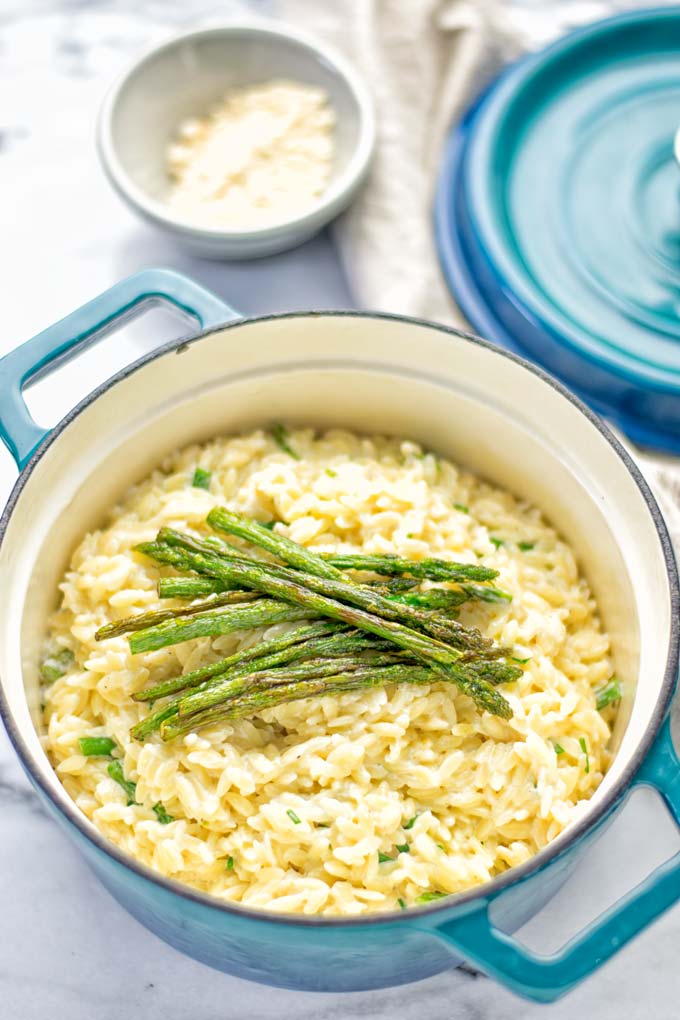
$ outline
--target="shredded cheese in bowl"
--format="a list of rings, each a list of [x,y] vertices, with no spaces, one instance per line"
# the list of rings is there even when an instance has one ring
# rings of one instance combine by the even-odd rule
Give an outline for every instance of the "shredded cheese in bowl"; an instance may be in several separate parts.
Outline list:
[[[205,116],[189,119],[180,124],[176,138],[167,150],[167,170],[172,182],[169,200],[172,209],[195,223],[243,231],[270,226],[291,219],[310,209],[325,191],[330,178],[334,149],[333,136],[335,116],[324,90],[292,81],[275,80],[233,90]]]

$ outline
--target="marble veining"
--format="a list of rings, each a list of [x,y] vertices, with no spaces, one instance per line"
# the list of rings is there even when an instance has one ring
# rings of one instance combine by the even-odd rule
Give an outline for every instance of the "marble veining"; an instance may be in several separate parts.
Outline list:
[[[4,734],[0,731],[0,1020],[131,1020],[184,1020],[189,1016],[202,1020],[411,1020],[523,1020],[617,1020],[647,1016],[650,1008],[663,1019],[678,1017],[680,909],[673,910],[565,1001],[546,1008],[525,1004],[472,970],[451,971],[412,986],[350,995],[321,995],[268,989],[219,974],[173,951],[127,915],[104,891],[58,827],[45,815]],[[221,265],[192,259],[137,222],[111,193],[97,165],[92,139],[94,119],[105,88],[128,59],[153,41],[187,24],[215,21],[247,9],[239,2],[203,0],[6,0],[0,9],[0,161],[4,184],[0,229],[5,253],[2,354],[121,277],[148,265],[169,265],[194,275],[246,314],[314,307],[351,307],[351,301],[329,238],[322,236],[293,252],[257,263]],[[526,932],[533,945],[549,949],[679,847],[680,839],[654,798],[637,795],[590,853],[576,876]],[[152,316],[105,341],[95,354],[34,387],[28,398],[42,421],[53,422],[98,381],[179,328],[168,316]],[[17,472],[5,450],[0,451],[0,506],[8,494]],[[260,0],[249,7],[261,13],[274,12],[276,0]]]

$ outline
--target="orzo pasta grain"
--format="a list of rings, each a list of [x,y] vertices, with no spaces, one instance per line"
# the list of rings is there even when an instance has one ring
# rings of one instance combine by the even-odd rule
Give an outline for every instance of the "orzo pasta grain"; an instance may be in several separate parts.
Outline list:
[[[49,649],[70,648],[76,661],[45,690],[46,747],[68,793],[107,838],[152,868],[224,899],[278,911],[351,915],[416,903],[424,894],[462,891],[528,859],[569,825],[599,784],[608,765],[611,707],[598,713],[594,692],[612,676],[608,639],[601,629],[595,605],[571,551],[535,508],[407,442],[332,431],[319,436],[300,429],[287,437],[297,460],[261,431],[184,449],[126,495],[103,529],[87,535],[75,552],[51,626]],[[141,744],[128,733],[150,710],[130,696],[149,684],[209,662],[296,624],[191,641],[133,657],[123,636],[95,643],[94,632],[108,621],[162,606],[156,594],[157,567],[131,550],[165,525],[202,531],[207,512],[218,503],[262,519],[284,520],[288,537],[317,551],[358,551],[481,562],[500,571],[496,583],[513,595],[512,604],[468,603],[460,616],[526,661],[521,679],[503,689],[514,710],[509,722],[482,712],[451,685],[403,686],[300,701],[165,743],[156,736]],[[106,736],[116,740],[126,780],[135,784],[134,803],[107,770],[107,758],[82,755],[79,737]],[[197,466],[210,473],[209,489],[191,485]]]

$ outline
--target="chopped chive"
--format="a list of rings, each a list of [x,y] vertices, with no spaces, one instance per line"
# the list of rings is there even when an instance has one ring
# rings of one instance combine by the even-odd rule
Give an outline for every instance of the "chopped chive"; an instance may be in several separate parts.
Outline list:
[[[580,736],[579,743],[581,748],[585,756],[585,768],[584,770],[586,774],[590,772],[590,764],[589,755],[585,738]]]
[[[493,536],[489,537],[490,542],[494,545],[496,549],[504,545],[504,540]]]
[[[446,853],[448,852],[446,847],[442,844],[440,843],[436,843],[437,847],[443,852]]]
[[[330,468],[326,468],[325,470],[325,474],[330,477],[332,478],[336,478],[338,473],[334,470]]]
[[[532,656],[530,656],[526,658],[521,658],[511,657],[511,661],[515,662],[515,663],[523,665],[530,661],[531,661]]]
[[[229,870],[233,870],[234,868],[234,860],[233,856],[230,855],[227,859],[226,864],[226,869]]]
[[[522,551],[529,551],[535,548],[535,542],[521,541],[518,544],[518,548]]]
[[[406,830],[412,829],[416,821],[420,814],[416,814],[411,818],[403,825],[403,829]]]
[[[107,770],[108,775],[116,782],[117,782],[128,796],[128,806],[132,805],[136,803],[136,784],[125,779],[121,762],[118,760],[114,760],[108,765]]]
[[[440,892],[433,891],[429,892],[426,892],[420,895],[416,899],[416,903],[421,904],[428,903],[446,897],[448,894]]]
[[[326,829],[330,827],[329,823],[318,822],[316,825],[317,828],[322,828]]]
[[[460,512],[465,514],[469,514],[469,508],[467,505],[459,503],[453,503],[453,507]]]
[[[415,453],[413,456],[417,459],[423,461],[429,457],[432,458],[437,474],[439,473],[440,467],[438,458],[436,454],[431,451],[423,451],[425,452]]]
[[[553,745],[555,753],[558,756],[564,754],[565,752],[564,748],[557,742],[554,742]]]
[[[51,683],[55,681],[65,674],[74,661],[74,654],[69,648],[64,648],[53,655],[47,656],[40,667],[40,672],[42,677],[47,683]]]
[[[396,844],[396,850],[400,853],[410,853],[410,848],[409,844]]]
[[[116,743],[111,737],[81,737],[78,741],[80,748],[81,754],[88,757],[111,757],[112,752],[116,747]]]
[[[379,850],[378,855],[378,862],[380,863],[389,862],[393,860],[393,858]]]
[[[268,522],[257,522],[261,524],[260,525],[268,530],[272,531],[277,523],[276,519]]]
[[[288,441],[288,433],[282,424],[273,425],[272,434],[274,441],[281,450],[296,460],[300,459],[299,455],[292,449]]]
[[[402,910],[406,910],[406,904],[403,898],[399,897],[398,900],[399,905]]]
[[[513,598],[511,594],[492,586],[485,587],[481,585],[472,584],[464,586],[463,590],[473,597],[481,601],[489,603],[496,603],[503,602],[508,603],[512,602]]]
[[[415,533],[410,532],[412,533],[407,533],[406,537],[409,539],[413,539],[417,537],[416,536]]]
[[[196,488],[207,490],[209,489],[212,476],[212,472],[206,470],[200,467],[197,467],[194,472],[191,485]]]
[[[301,824],[301,820],[298,816],[293,809],[289,809],[285,812],[294,824]]]
[[[166,810],[164,806],[161,802],[157,802],[152,809],[156,815],[159,822],[160,823],[165,825],[171,823],[175,819]]]
[[[602,687],[595,691],[597,711],[601,711],[610,704],[621,699],[622,693],[620,681],[614,676]]]

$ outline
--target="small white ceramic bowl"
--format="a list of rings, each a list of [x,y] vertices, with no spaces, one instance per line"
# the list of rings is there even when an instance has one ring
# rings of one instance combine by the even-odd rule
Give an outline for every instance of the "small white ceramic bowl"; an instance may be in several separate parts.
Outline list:
[[[374,147],[375,123],[370,94],[357,73],[338,53],[286,25],[265,22],[242,22],[181,34],[144,55],[119,79],[104,101],[98,124],[98,149],[105,171],[116,191],[135,212],[170,233],[195,253],[212,258],[248,258],[272,254],[294,246],[311,237],[347,207],[366,175]],[[325,89],[336,116],[334,165],[327,191],[308,212],[273,226],[243,232],[201,226],[175,213],[165,199],[170,186],[166,170],[166,150],[182,120],[204,113],[230,89],[276,78],[286,78]]]

